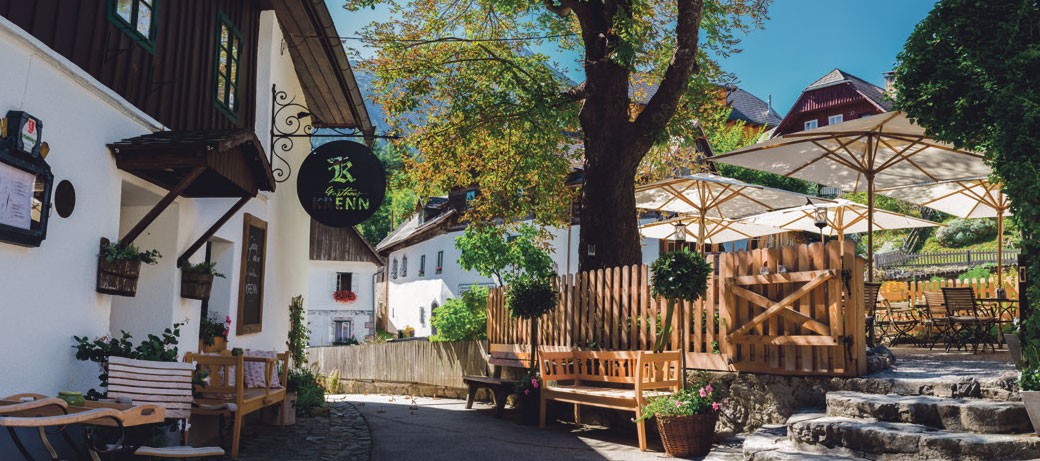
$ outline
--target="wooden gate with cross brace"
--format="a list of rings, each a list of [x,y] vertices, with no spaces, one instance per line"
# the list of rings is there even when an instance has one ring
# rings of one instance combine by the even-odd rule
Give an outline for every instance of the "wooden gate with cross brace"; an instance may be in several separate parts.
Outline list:
[[[723,254],[720,261],[719,277],[721,282],[720,311],[725,323],[726,347],[723,351],[734,370],[765,373],[858,376],[866,373],[865,325],[863,286],[864,262],[855,256],[853,241],[845,242],[844,247],[834,240],[824,245],[818,243],[781,248],[771,248]]]

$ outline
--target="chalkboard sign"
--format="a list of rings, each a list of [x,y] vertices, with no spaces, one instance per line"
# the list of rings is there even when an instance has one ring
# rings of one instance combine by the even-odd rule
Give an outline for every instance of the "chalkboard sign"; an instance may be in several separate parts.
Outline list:
[[[262,327],[263,313],[263,300],[266,251],[266,237],[267,223],[249,214],[244,214],[244,228],[242,244],[242,253],[238,311],[237,335],[260,332]]]
[[[301,163],[297,184],[298,197],[302,206],[309,215],[321,224],[337,228],[348,227],[361,223],[374,214],[384,200],[386,185],[386,175],[382,164],[367,146],[351,141],[332,141],[319,147]]]

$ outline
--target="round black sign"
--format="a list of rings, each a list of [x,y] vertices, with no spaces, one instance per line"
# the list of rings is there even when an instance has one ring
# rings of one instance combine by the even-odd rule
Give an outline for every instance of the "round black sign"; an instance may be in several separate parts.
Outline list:
[[[297,180],[297,193],[302,206],[312,218],[325,225],[332,227],[346,227],[358,224],[369,218],[380,206],[385,196],[386,176],[382,164],[369,148],[362,144],[350,141],[333,141],[319,147],[302,163]]]

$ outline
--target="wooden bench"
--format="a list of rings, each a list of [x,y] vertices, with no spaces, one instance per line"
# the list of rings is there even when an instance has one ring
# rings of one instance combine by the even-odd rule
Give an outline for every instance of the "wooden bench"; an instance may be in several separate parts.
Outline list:
[[[501,417],[506,400],[509,395],[515,393],[515,387],[519,381],[510,379],[503,379],[501,375],[504,368],[527,368],[531,367],[530,353],[522,351],[517,346],[492,344],[488,361],[490,371],[489,376],[463,376],[463,380],[468,389],[466,409],[471,409],[477,390],[484,388],[490,390],[495,406],[495,416]]]
[[[287,379],[289,365],[287,353],[278,353],[275,358],[222,355],[211,355],[187,353],[183,361],[195,363],[197,372],[208,372],[209,385],[196,387],[196,391],[201,393],[203,397],[194,399],[200,405],[192,410],[193,415],[229,415],[233,417],[231,457],[238,458],[241,431],[245,415],[256,411],[268,406],[285,404]],[[245,387],[245,363],[254,363],[263,364],[265,387]],[[273,377],[280,371],[278,387],[273,386]]]
[[[645,403],[645,398],[666,394],[665,388],[677,393],[680,383],[679,352],[656,353],[637,351],[573,351],[569,352],[540,352],[538,359],[543,385],[540,395],[540,428],[545,426],[547,402],[551,400],[574,404],[575,423],[581,425],[580,406],[585,405],[635,412],[637,420],[641,415],[641,408]],[[639,448],[646,451],[645,421],[637,421]]]

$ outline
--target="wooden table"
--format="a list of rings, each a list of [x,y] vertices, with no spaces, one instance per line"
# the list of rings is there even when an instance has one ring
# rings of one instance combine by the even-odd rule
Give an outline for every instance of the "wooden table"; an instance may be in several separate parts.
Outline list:
[[[45,448],[50,452],[52,459],[57,459],[57,455],[47,439],[44,429],[48,427],[60,427],[72,424],[82,424],[96,426],[116,427],[121,430],[126,427],[164,422],[165,408],[151,404],[132,405],[106,402],[88,401],[82,406],[69,406],[62,400],[37,394],[19,394],[0,399],[0,427],[6,427],[16,446],[27,460],[32,461],[32,456],[21,442],[16,433],[14,428],[38,428]],[[98,449],[90,443],[86,443],[86,451],[91,460],[99,460]],[[70,439],[66,431],[61,430],[62,435],[73,448],[77,448]],[[123,442],[121,435],[117,446]]]

